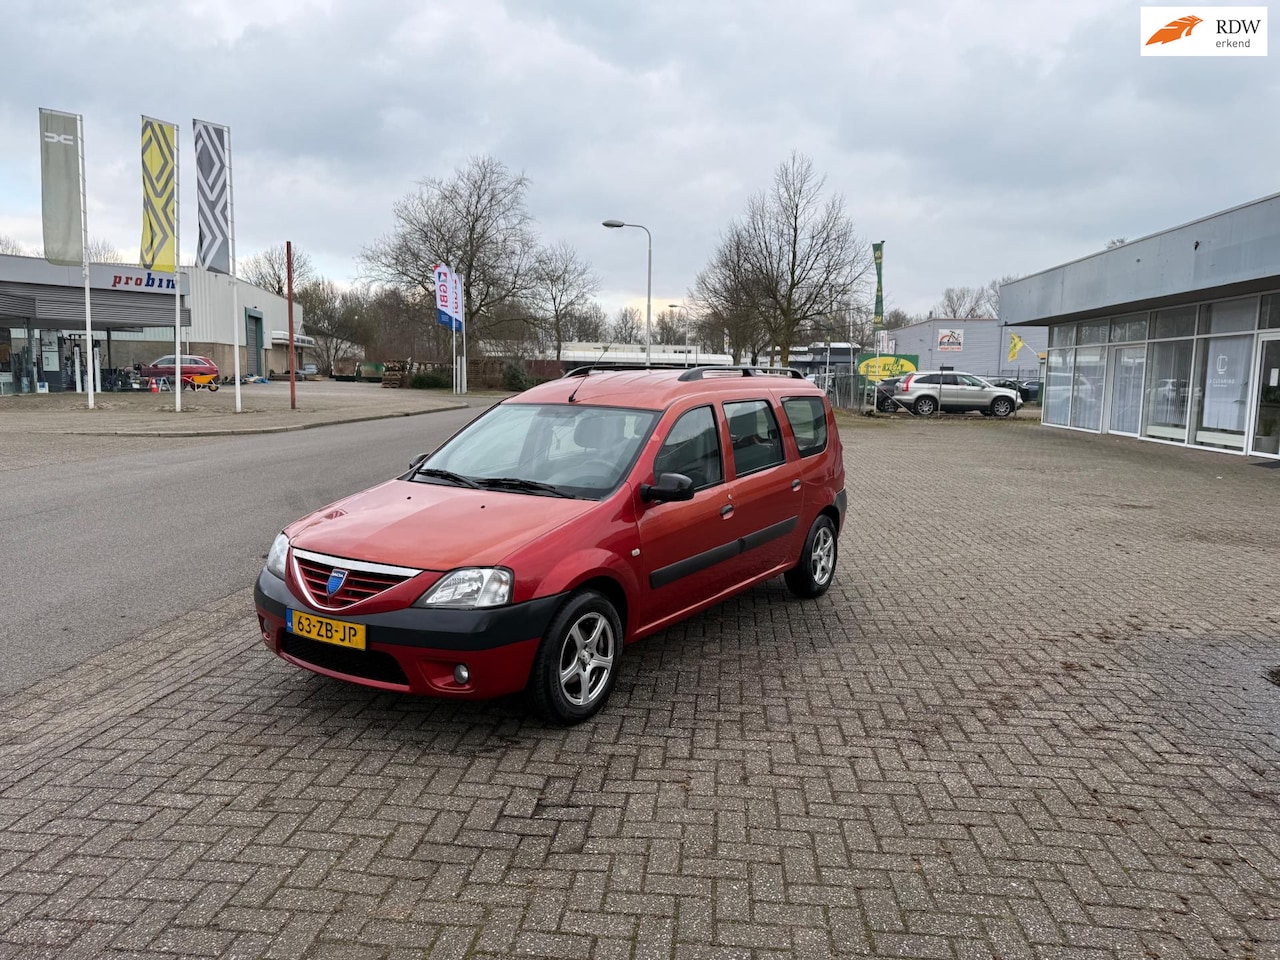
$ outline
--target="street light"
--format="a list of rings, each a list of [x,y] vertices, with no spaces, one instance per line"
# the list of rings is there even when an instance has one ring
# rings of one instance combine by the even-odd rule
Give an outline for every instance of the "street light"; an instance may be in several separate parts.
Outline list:
[[[683,304],[670,303],[668,309],[677,310],[683,310],[685,314],[685,366],[689,365],[688,349],[689,343],[689,331],[690,321],[689,312],[687,306]]]
[[[648,238],[646,330],[646,365],[651,365],[651,321],[652,259],[652,236],[647,227],[639,224],[633,224],[614,219],[602,221],[603,227],[610,228],[634,227],[644,230]]]

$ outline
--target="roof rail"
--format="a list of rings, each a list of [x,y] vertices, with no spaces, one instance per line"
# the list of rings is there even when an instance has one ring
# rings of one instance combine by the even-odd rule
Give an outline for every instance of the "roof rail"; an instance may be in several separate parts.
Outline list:
[[[704,379],[708,373],[737,373],[744,377],[763,376],[782,376],[798,379],[805,379],[803,374],[797,369],[790,367],[768,367],[742,365],[738,366],[703,366],[688,368],[678,379],[682,381],[691,381]]]
[[[562,378],[567,378],[579,376],[586,376],[594,372],[638,371],[651,370],[686,370],[691,369],[681,364],[672,364],[654,363],[650,364],[636,363],[632,364],[624,363],[598,363],[575,368],[564,374]]]

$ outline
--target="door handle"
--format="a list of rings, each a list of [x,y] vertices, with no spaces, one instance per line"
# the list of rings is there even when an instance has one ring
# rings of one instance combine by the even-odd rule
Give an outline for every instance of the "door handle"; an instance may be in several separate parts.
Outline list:
[[[732,515],[734,508],[732,504],[726,504],[720,508],[720,516],[726,519]]]
[[[799,491],[801,487],[801,480],[795,478],[792,482],[791,487],[792,491]]]

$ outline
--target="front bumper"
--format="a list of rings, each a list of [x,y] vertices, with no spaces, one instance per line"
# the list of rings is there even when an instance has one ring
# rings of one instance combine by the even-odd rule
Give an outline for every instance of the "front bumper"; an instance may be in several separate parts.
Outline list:
[[[263,642],[281,658],[311,671],[372,687],[424,695],[474,699],[492,698],[524,689],[539,642],[564,595],[555,595],[508,606],[478,610],[412,608],[362,616],[314,609],[292,594],[285,582],[263,570],[253,591]],[[353,650],[299,637],[286,631],[287,609],[366,626],[366,650]],[[465,663],[471,676],[465,685],[454,680],[454,666]]]

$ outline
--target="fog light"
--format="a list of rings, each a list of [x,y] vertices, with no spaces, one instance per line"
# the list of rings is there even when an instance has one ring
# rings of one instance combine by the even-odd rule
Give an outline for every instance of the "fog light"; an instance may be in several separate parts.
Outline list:
[[[466,685],[469,681],[470,675],[468,667],[464,664],[458,664],[454,666],[453,675],[455,682],[460,685]]]

